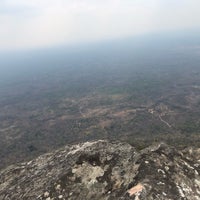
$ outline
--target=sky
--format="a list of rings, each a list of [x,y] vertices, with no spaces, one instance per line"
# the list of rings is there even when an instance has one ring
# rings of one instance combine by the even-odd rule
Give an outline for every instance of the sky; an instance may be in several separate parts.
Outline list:
[[[0,0],[0,50],[27,49],[34,48],[58,46],[59,45],[67,45],[92,42],[106,40],[136,36],[156,32],[194,30],[200,28],[200,11],[199,13],[200,4],[200,0]]]

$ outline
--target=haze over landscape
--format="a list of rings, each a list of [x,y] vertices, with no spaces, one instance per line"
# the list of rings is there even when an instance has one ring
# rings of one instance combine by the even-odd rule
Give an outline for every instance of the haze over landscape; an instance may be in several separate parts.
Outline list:
[[[47,47],[62,45],[69,45],[83,43],[87,44],[92,42],[136,36],[143,34],[148,34],[158,32],[184,32],[190,30],[197,31],[200,27],[200,19],[199,8],[200,4],[198,0],[174,0],[176,1],[168,0],[109,0],[98,1],[96,0],[57,0],[33,0],[29,1],[21,0],[2,0],[0,3],[0,20],[1,24],[0,39],[0,50],[25,49]]]
[[[200,29],[200,0],[59,0],[0,0],[0,200],[56,200],[60,199],[75,200],[134,200],[199,200],[200,188]]]
[[[90,143],[93,149],[102,153],[100,157],[104,159],[105,153],[114,154],[112,147],[120,147],[120,157],[114,156],[118,161],[108,164],[112,167],[118,162],[125,166],[129,166],[122,158],[125,151],[127,160],[135,150],[140,151],[153,144],[163,142],[180,150],[191,147],[200,148],[200,5],[200,0],[194,0],[70,0],[0,0],[0,170],[12,165],[35,158],[40,155],[57,149],[64,146],[89,141],[102,140],[127,142],[135,148],[119,143],[97,142],[102,147],[99,151],[96,147],[96,142]],[[194,161],[189,160],[192,150],[182,154],[161,145],[157,149],[155,154],[145,150],[141,152],[142,159],[138,156],[136,160],[145,168],[140,168],[142,176],[148,162],[145,156],[149,155],[150,162],[156,165],[160,162],[155,159],[162,158],[162,163],[166,163],[174,153],[177,161],[173,165],[174,169],[180,170],[184,179],[185,167],[184,162],[197,166],[195,170],[200,170],[195,161],[199,158],[199,150],[194,150]],[[54,160],[54,153],[42,157],[47,167],[46,156],[54,163],[58,176],[62,176],[60,169],[60,163]],[[83,164],[81,155],[75,151],[76,157],[72,163],[77,166]],[[3,193],[5,179],[0,177],[0,197],[10,198]],[[93,154],[94,164],[106,169],[106,163],[101,163]],[[187,172],[192,171],[187,181],[197,176],[200,184],[199,176],[190,167]],[[67,146],[60,155],[63,160],[67,151],[69,159],[71,150]],[[40,160],[36,160],[33,169],[36,174],[38,169],[36,165],[40,166]],[[49,178],[44,170],[42,175],[45,181]],[[17,169],[13,171],[14,177],[19,178]],[[87,144],[81,148],[89,151]],[[86,155],[86,163],[91,161]],[[67,177],[69,188],[71,182]],[[40,180],[37,176],[33,180]],[[130,163],[136,163],[134,159]],[[154,173],[152,177],[158,176]],[[109,149],[104,150],[104,146]],[[179,169],[182,164],[183,168]]]

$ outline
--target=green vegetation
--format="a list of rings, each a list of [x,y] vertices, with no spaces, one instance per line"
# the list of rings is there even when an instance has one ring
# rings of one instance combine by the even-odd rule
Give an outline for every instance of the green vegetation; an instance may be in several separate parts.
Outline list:
[[[115,59],[116,55],[107,61],[106,58],[100,61],[87,59],[81,64],[75,61],[70,64],[71,67],[60,67],[55,70],[44,73],[33,74],[19,81],[14,81],[0,88],[0,160],[1,158],[0,168],[4,166],[21,160],[28,159],[66,144],[89,140],[100,139],[104,139],[128,141],[139,149],[141,149],[153,143],[162,141],[182,148],[188,145],[200,146],[200,91],[199,66],[199,58],[188,60],[185,56],[181,59],[186,63],[178,65],[175,61],[178,59],[172,56],[168,59],[164,56],[160,58],[159,52],[148,52],[149,55],[146,55],[140,63],[136,58],[119,62]],[[191,69],[186,66],[196,66]],[[144,62],[141,67],[141,62]]]

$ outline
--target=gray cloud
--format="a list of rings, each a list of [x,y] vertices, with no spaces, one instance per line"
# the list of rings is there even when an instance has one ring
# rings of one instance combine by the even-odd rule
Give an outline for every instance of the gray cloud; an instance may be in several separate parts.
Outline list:
[[[164,31],[197,28],[200,26],[200,16],[199,12],[200,2],[199,0],[100,0],[27,0],[4,0],[0,2],[0,49],[8,49],[40,47],[62,44],[67,44],[92,41],[129,36],[158,31]]]

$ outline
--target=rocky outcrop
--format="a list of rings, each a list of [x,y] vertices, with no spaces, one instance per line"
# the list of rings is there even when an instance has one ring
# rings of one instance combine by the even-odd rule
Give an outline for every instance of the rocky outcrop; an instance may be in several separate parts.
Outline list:
[[[159,144],[145,149],[139,152],[129,144],[117,142],[111,142],[100,140],[101,141],[89,142],[65,147],[52,153],[43,155],[32,161],[14,166],[11,166],[0,172],[0,199],[5,200],[33,200],[37,199],[46,200],[56,200],[60,199],[71,200],[130,200],[128,199],[142,200],[146,199],[153,200],[180,200],[184,199],[193,200],[200,200],[200,149],[188,148],[181,152],[164,144]]]

